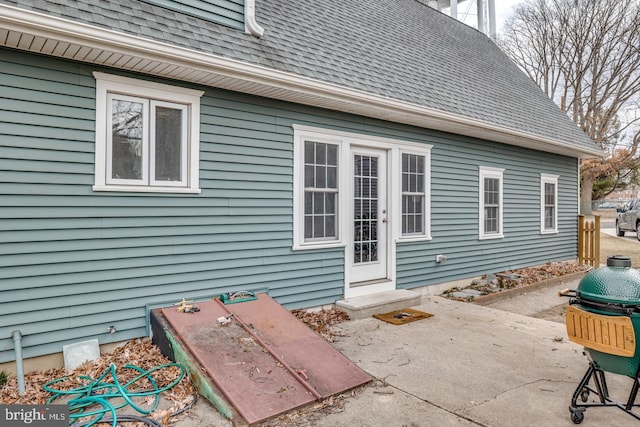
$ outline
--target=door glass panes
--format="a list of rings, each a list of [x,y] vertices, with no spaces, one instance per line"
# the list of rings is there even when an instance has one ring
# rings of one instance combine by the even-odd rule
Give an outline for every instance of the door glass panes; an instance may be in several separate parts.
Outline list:
[[[305,240],[328,240],[337,238],[337,198],[338,190],[337,167],[338,149],[337,145],[310,141],[306,141],[304,145],[304,156],[305,160],[304,169],[305,188],[304,205],[304,232]]]
[[[545,226],[545,229],[555,229],[555,213],[556,205],[555,207],[556,195],[556,185],[553,183],[544,183],[545,193],[545,206],[544,210],[545,214],[544,222]]]
[[[172,108],[157,106],[155,108],[155,181],[180,181],[182,178],[182,145],[187,142],[182,140],[183,128],[183,110]]]
[[[484,229],[485,233],[499,233],[499,208],[500,198],[499,179],[495,178],[484,178]]]
[[[406,154],[402,154],[402,235],[421,234],[424,232],[424,215],[425,193],[424,185],[425,181],[425,156]]]
[[[354,155],[354,201],[354,219],[354,249],[353,258],[355,264],[378,261],[378,257],[378,190],[378,158],[373,156],[359,155]]]
[[[143,138],[143,113],[144,103],[118,99],[112,99],[112,163],[111,178],[115,179],[142,180],[143,151],[144,147]]]

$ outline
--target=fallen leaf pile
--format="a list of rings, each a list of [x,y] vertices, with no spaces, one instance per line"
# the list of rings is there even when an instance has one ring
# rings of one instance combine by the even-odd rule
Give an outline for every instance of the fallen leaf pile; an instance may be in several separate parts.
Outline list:
[[[319,311],[291,310],[293,315],[329,342],[334,342],[336,334],[331,331],[331,327],[336,324],[349,320],[349,316],[345,312],[334,309],[327,310],[323,309]]]
[[[471,289],[482,292],[482,295],[500,292],[505,289],[517,288],[542,282],[553,278],[576,273],[587,272],[591,267],[567,261],[565,262],[550,262],[536,266],[518,269],[508,270],[491,275],[492,278],[488,278],[485,274],[479,282],[475,280],[472,284],[464,288],[456,287],[444,291],[443,295],[450,298],[462,301],[473,301],[474,296],[464,297],[459,297],[453,296],[456,292]]]
[[[148,339],[141,339],[131,341],[102,356],[97,360],[87,362],[80,366],[70,373],[65,372],[64,368],[54,369],[42,372],[36,371],[25,374],[25,392],[21,397],[18,393],[17,379],[13,375],[8,379],[7,383],[0,391],[0,404],[45,404],[52,395],[41,387],[48,382],[63,378],[65,379],[50,386],[57,390],[69,390],[87,385],[87,380],[80,377],[87,376],[95,380],[102,375],[114,364],[119,383],[123,384],[140,374],[137,370],[125,368],[125,365],[134,365],[146,371],[172,362],[163,356],[157,347]],[[183,410],[193,403],[195,390],[186,374],[180,382],[173,387],[161,393],[161,398],[164,404],[160,405],[157,410],[146,416],[155,420],[163,425],[170,425],[172,415]],[[152,376],[159,388],[169,385],[177,379],[181,370],[173,365],[153,372]],[[148,379],[143,379],[135,383],[136,390],[152,388]],[[140,405],[150,410],[151,401],[143,401]],[[103,381],[112,383],[112,377],[106,376]],[[142,423],[127,423],[128,426],[145,425]],[[110,424],[100,423],[96,426],[105,426]]]
[[[514,286],[536,283],[556,277],[587,271],[590,267],[572,262],[549,262],[542,265],[514,270],[508,270],[500,274],[511,275],[515,275],[519,276],[519,280],[512,280],[507,278],[503,279],[506,284],[510,284]]]

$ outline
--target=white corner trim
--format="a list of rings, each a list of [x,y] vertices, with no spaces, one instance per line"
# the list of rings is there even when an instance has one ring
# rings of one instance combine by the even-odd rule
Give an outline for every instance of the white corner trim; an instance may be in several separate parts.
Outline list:
[[[257,23],[256,19],[255,4],[255,0],[245,0],[245,28],[248,33],[256,37],[260,38],[264,33],[264,28]]]

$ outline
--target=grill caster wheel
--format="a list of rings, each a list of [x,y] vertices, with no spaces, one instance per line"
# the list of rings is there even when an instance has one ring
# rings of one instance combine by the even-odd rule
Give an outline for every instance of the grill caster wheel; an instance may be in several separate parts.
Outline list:
[[[590,393],[588,389],[584,388],[581,392],[581,393],[580,397],[582,402],[587,402],[589,397]]]
[[[574,424],[581,424],[584,419],[584,411],[578,410],[571,410],[571,419]]]

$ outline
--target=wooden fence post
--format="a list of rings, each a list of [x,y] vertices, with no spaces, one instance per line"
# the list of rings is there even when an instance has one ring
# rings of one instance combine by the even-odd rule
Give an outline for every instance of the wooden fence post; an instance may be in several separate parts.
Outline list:
[[[579,215],[578,218],[578,263],[583,265],[584,261],[584,215]]]
[[[585,221],[584,215],[578,215],[578,263],[590,265],[597,268],[600,263],[600,216],[598,215],[594,216],[594,221]]]
[[[592,265],[593,267],[598,268],[600,265],[600,215],[596,215],[594,218],[595,224],[595,230],[594,253],[594,261]]]

